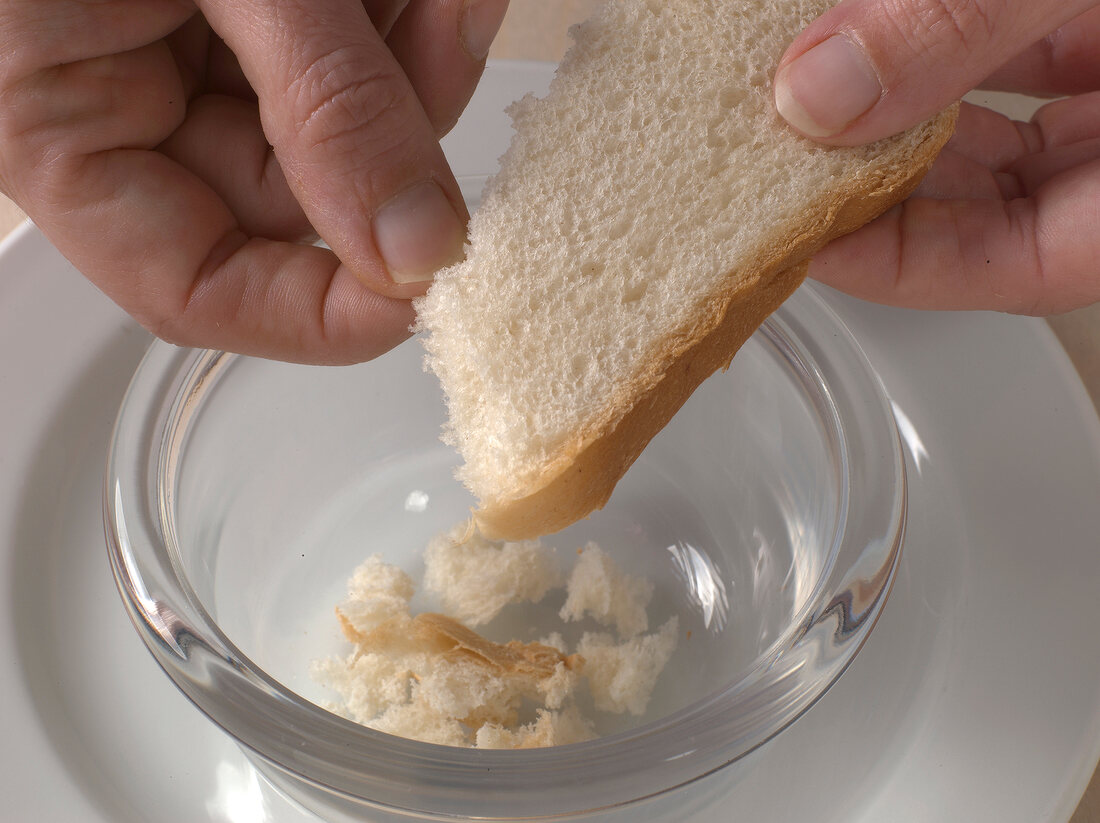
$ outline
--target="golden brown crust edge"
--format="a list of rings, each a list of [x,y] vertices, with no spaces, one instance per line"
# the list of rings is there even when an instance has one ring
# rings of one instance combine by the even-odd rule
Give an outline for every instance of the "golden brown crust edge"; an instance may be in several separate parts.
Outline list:
[[[593,439],[570,459],[567,468],[530,495],[484,507],[473,513],[478,527],[490,539],[525,539],[556,532],[604,505],[618,481],[649,442],[667,423],[704,379],[729,362],[733,355],[770,313],[774,311],[804,279],[808,263],[780,273],[764,288],[749,291],[730,303],[722,322],[711,333],[681,354],[666,371],[662,379],[639,397],[614,428]]]
[[[605,505],[617,483],[652,439],[669,421],[698,386],[717,369],[725,367],[752,333],[804,280],[811,256],[829,241],[863,226],[908,196],[919,183],[954,130],[958,105],[943,112],[931,125],[929,135],[916,146],[908,162],[887,170],[885,175],[868,180],[852,192],[824,204],[820,219],[764,256],[745,285],[716,296],[695,327],[685,334],[673,333],[659,348],[648,369],[609,405],[610,413],[564,447],[526,495],[502,500],[483,500],[473,516],[481,533],[491,539],[527,539],[557,532]]]

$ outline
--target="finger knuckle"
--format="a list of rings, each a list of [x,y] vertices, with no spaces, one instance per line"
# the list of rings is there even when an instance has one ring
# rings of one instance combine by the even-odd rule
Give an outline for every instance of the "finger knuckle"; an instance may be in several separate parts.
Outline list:
[[[54,197],[57,184],[65,179],[73,164],[80,161],[79,142],[90,129],[80,129],[71,114],[71,109],[65,101],[58,102],[55,82],[59,69],[44,71],[30,77],[0,85],[0,189],[14,198],[32,196],[37,200],[47,201]]]
[[[45,139],[38,133],[45,130],[12,128],[10,122],[0,122],[0,191],[25,205],[30,200],[49,205],[64,199],[72,168],[77,159],[65,146]]]
[[[184,347],[196,345],[196,342],[179,320],[163,311],[146,309],[144,312],[136,311],[133,314],[143,328],[155,337],[172,345]]]
[[[917,4],[899,3],[895,6],[898,12],[895,16],[906,35],[915,39],[915,46],[920,50],[938,54],[947,52],[954,53],[961,49],[971,51],[979,48],[992,39],[997,26],[998,6],[991,0],[923,0]]]
[[[147,288],[140,293],[135,294],[136,289],[132,289],[126,310],[144,328],[160,340],[178,346],[200,346],[212,344],[209,330],[206,337],[201,332],[203,326],[196,320],[196,314],[201,318],[201,309],[196,312],[190,295],[175,295],[166,299],[156,288],[155,284],[149,283]],[[231,327],[237,320],[239,307],[227,301],[227,305],[218,305],[217,319],[213,322],[214,328]]]
[[[295,126],[298,138],[310,146],[340,153],[354,153],[364,156],[382,154],[399,143],[406,135],[410,126],[407,94],[398,69],[366,65],[355,55],[340,50],[320,56],[294,82],[291,93],[296,103]]]
[[[17,171],[27,166],[25,149],[27,126],[26,128],[24,109],[10,85],[0,79],[0,190],[9,196],[13,196],[14,177]]]

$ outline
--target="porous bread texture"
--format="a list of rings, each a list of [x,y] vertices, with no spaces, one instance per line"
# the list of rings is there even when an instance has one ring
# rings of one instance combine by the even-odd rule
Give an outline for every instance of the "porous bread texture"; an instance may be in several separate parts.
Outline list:
[[[574,32],[575,41],[544,99],[527,98],[512,107],[515,136],[471,221],[466,261],[441,272],[417,308],[430,368],[438,375],[447,398],[449,421],[443,437],[464,457],[458,476],[478,498],[477,524],[489,537],[517,539],[551,533],[602,506],[631,462],[706,376],[726,364],[748,336],[803,280],[806,258],[831,238],[855,229],[909,194],[953,130],[954,109],[894,138],[857,148],[825,148],[794,133],[775,112],[772,83],[778,59],[797,33],[832,4],[829,0],[610,0]]]
[[[563,585],[563,577],[554,549],[534,540],[503,542],[489,541],[466,524],[460,525],[432,539],[426,548],[424,584],[427,590],[438,595],[447,613],[470,626],[484,625],[494,619],[506,605],[521,602],[539,602],[550,590]]]
[[[653,634],[632,637],[624,641],[617,641],[608,633],[585,632],[578,645],[578,653],[585,661],[585,673],[596,708],[602,711],[640,715],[644,713],[658,677],[670,658],[677,644],[678,619],[673,615]]]
[[[345,634],[350,636],[367,634],[386,621],[407,615],[410,601],[415,592],[415,585],[409,575],[402,570],[385,562],[375,554],[369,558],[355,570],[347,585],[348,595],[343,605],[336,611]]]
[[[566,585],[567,601],[586,604],[574,617],[594,617],[604,625],[618,626],[625,614],[632,636],[616,638],[605,632],[584,632],[577,645],[591,650],[595,664],[590,676],[583,654],[570,654],[564,637],[557,631],[536,642],[494,643],[451,616],[428,612],[412,616],[409,604],[415,592],[410,576],[373,555],[349,579],[348,597],[336,610],[343,632],[354,648],[346,657],[316,661],[313,676],[341,696],[331,708],[355,721],[392,734],[438,744],[490,748],[525,748],[581,742],[595,737],[595,727],[573,702],[585,685],[597,709],[615,714],[644,712],[657,679],[676,646],[678,624],[674,615],[653,635],[639,635],[648,621],[645,611],[653,590],[649,582],[626,574],[595,543],[582,550]],[[459,528],[444,535],[445,549],[425,555],[426,577],[441,577],[443,568],[450,568],[457,535],[477,542],[482,553],[502,552],[503,548]],[[512,591],[499,587],[508,602],[518,602],[541,585],[506,574],[499,579],[513,583]],[[460,577],[465,594],[454,580],[448,588],[460,604],[475,596],[480,584],[474,575]],[[553,557],[553,551],[534,540],[527,550],[536,557]],[[525,567],[532,575],[539,572],[539,563]],[[534,718],[523,723],[522,710],[529,717],[534,706]]]
[[[582,742],[595,736],[591,724],[574,705],[560,712],[538,710],[536,720],[514,730],[495,724],[485,724],[477,730],[474,744],[477,748],[498,749],[522,749],[562,745],[566,742]]]
[[[500,729],[512,729],[518,740],[543,739],[553,730],[576,732],[584,736],[568,739],[554,738],[555,743],[578,742],[594,735],[584,724],[556,721],[555,713],[576,690],[583,659],[538,643],[493,643],[445,614],[396,615],[361,633],[344,617],[345,605],[337,609],[346,636],[355,646],[348,658],[321,660],[314,667],[314,676],[342,696],[342,705],[336,708],[355,721],[392,734],[444,745],[466,746],[481,727],[487,724]],[[534,701],[551,716],[542,725],[516,729],[524,700]]]
[[[590,542],[579,552],[578,559],[570,574],[567,587],[568,594],[559,616],[566,621],[578,621],[588,614],[602,625],[614,627],[621,637],[630,638],[648,629],[647,608],[653,593],[653,585],[649,580],[626,573],[596,543]]]

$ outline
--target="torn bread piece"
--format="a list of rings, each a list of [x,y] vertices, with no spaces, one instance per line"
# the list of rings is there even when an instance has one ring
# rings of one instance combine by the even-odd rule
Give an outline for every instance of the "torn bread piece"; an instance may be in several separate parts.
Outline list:
[[[346,632],[359,654],[379,656],[395,664],[382,670],[390,678],[395,667],[410,679],[407,703],[429,708],[431,714],[449,717],[474,728],[486,723],[515,725],[523,698],[537,699],[549,708],[558,708],[575,688],[584,661],[577,655],[565,655],[552,647],[516,641],[500,644],[490,641],[453,619],[439,614],[423,613],[413,617],[399,616],[380,624],[367,633]]]
[[[597,709],[615,713],[629,712],[636,716],[644,714],[657,679],[675,650],[678,637],[678,619],[673,615],[656,633],[636,636],[621,642],[606,633],[585,633],[578,645],[578,651],[585,661],[587,681]]]
[[[638,635],[647,625],[646,607],[653,591],[649,582],[624,574],[596,544],[590,544],[579,554],[566,587],[566,603],[573,601],[577,617],[617,628],[618,635],[586,632],[580,642],[593,651],[597,665],[590,676],[584,656],[572,651],[561,631],[552,631],[537,642],[494,642],[452,616],[428,611],[413,615],[409,607],[416,590],[409,575],[374,556],[358,567],[349,582],[348,598],[335,609],[339,624],[353,650],[346,657],[316,661],[313,676],[341,697],[330,709],[380,731],[442,745],[523,748],[581,742],[597,735],[594,720],[582,714],[576,701],[588,691],[601,712],[638,714],[647,704],[655,682],[676,643],[674,618],[655,635]],[[426,559],[426,576],[440,573],[431,555]],[[477,577],[463,578],[476,593]],[[518,589],[529,590],[531,581],[517,581]],[[537,564],[527,568],[531,574],[540,572]],[[623,638],[624,627],[633,637]],[[538,552],[553,551],[537,545]]]
[[[369,632],[375,627],[393,618],[408,614],[409,603],[415,592],[415,585],[408,574],[395,566],[385,563],[378,555],[370,557],[355,570],[347,585],[347,598],[336,611],[344,631],[348,636]]]
[[[471,626],[483,625],[494,619],[505,606],[516,603],[541,601],[549,591],[562,586],[563,576],[554,549],[534,540],[511,542],[489,541],[467,524],[460,525],[430,541],[425,554],[425,588],[439,597],[448,614]]]
[[[521,749],[563,745],[569,742],[582,742],[597,736],[590,721],[582,716],[574,705],[560,712],[538,710],[536,720],[514,730],[495,724],[487,724],[478,729],[475,740],[476,747],[486,749]]]
[[[336,608],[339,625],[354,649],[346,658],[317,661],[312,669],[316,679],[340,695],[341,702],[331,708],[360,723],[388,733],[443,745],[474,746],[480,729],[488,725],[494,730],[481,737],[499,747],[509,740],[516,746],[557,745],[589,739],[595,733],[569,702],[580,682],[584,659],[548,645],[515,641],[496,644],[450,616],[430,612],[412,615],[408,606],[416,590],[407,574],[373,555],[357,569],[349,581],[347,599]],[[535,720],[523,723],[524,708],[534,706]]]
[[[648,626],[647,608],[653,593],[653,584],[648,580],[627,573],[595,543],[589,542],[579,553],[567,585],[567,598],[559,613],[564,621],[578,621],[587,615],[592,617],[602,625],[615,628],[620,636],[628,638],[646,630]]]
[[[703,380],[728,363],[747,338],[804,280],[810,256],[831,239],[855,230],[910,194],[953,131],[956,107],[892,138],[861,147],[826,147],[794,133],[775,110],[772,81],[778,61],[794,37],[834,3],[829,0],[609,0],[573,32],[575,41],[543,99],[525,98],[512,108],[515,136],[471,221],[466,260],[439,273],[426,296],[415,301],[429,368],[441,379],[450,417],[443,436],[464,458],[457,475],[479,500],[474,516],[486,537],[518,539],[554,533],[606,504],[618,480]]]

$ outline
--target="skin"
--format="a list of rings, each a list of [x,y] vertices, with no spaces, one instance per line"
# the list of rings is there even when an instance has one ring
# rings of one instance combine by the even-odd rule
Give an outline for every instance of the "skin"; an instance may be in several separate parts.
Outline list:
[[[423,292],[429,282],[395,279],[377,243],[374,219],[392,199],[422,183],[437,186],[461,223],[468,215],[437,141],[454,123],[479,79],[491,29],[472,50],[465,35],[467,0],[4,0],[0,5],[0,190],[17,202],[79,270],[153,333],[173,342],[303,362],[346,363],[372,358],[406,338],[413,315],[408,299]],[[925,309],[989,309],[1045,315],[1100,300],[1100,6],[1087,0],[845,0],[808,27],[785,54],[779,71],[830,36],[842,35],[863,50],[883,91],[872,107],[819,141],[834,144],[860,144],[911,126],[976,86],[1064,97],[1043,107],[1030,123],[1015,123],[986,110],[964,104],[957,133],[915,195],[870,225],[831,244],[814,258],[810,275],[864,299]],[[508,0],[479,0],[499,22]],[[334,252],[311,245],[319,235]]]
[[[855,145],[883,137],[919,122],[974,87],[1062,98],[1044,105],[1029,123],[1015,122],[981,107],[963,104],[957,131],[914,196],[859,231],[835,241],[815,257],[809,275],[853,295],[876,302],[927,309],[988,309],[1039,315],[1068,311],[1100,300],[1100,6],[1078,0],[846,0],[809,26],[784,55],[779,70],[826,38],[839,33],[862,45],[884,90],[876,104],[833,135],[813,138],[832,145]]]
[[[463,30],[468,0],[5,0],[0,6],[0,190],[17,202],[75,266],[144,326],[169,341],[297,361],[344,363],[369,359],[405,339],[413,315],[408,299],[424,291],[428,282],[400,283],[391,278],[372,234],[372,219],[390,198],[426,181],[438,185],[461,222],[468,216],[437,140],[455,123],[481,75],[485,53],[471,53]],[[493,7],[488,15],[502,17],[508,0],[481,0]],[[335,253],[309,243],[320,234]]]

